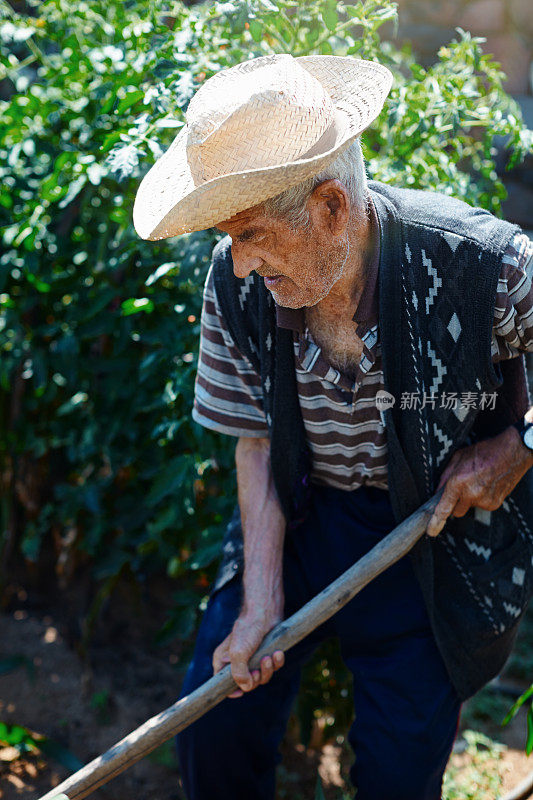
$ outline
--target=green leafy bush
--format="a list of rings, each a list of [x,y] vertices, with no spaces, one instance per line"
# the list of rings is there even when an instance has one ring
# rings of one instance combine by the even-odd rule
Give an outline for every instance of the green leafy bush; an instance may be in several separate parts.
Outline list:
[[[395,3],[371,0],[351,5],[327,0],[239,0],[188,7],[178,2],[154,3],[150,0],[28,0],[29,14],[16,14],[5,0],[0,0],[1,97],[0,160],[0,383],[3,562],[15,551],[36,562],[44,542],[54,542],[57,567],[65,576],[80,563],[90,562],[97,580],[113,581],[125,568],[139,577],[163,569],[182,580],[173,629],[187,636],[194,623],[196,605],[212,572],[224,524],[234,500],[233,442],[195,426],[190,418],[197,353],[202,288],[215,235],[207,231],[157,243],[142,242],[130,222],[139,179],[178,132],[191,94],[214,72],[250,57],[276,52],[349,54],[382,61],[394,71],[395,83],[384,113],[364,139],[371,175],[388,182],[446,191],[498,212],[504,189],[494,170],[495,139],[505,140],[513,164],[531,147],[531,133],[524,129],[517,106],[503,93],[501,71],[481,50],[481,41],[461,31],[429,70],[418,65],[409,51],[380,40],[380,26],[394,24]]]

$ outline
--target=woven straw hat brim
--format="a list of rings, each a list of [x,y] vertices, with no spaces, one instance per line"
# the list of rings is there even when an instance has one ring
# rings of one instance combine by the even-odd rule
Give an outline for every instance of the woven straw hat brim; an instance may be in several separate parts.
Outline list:
[[[196,186],[187,159],[186,147],[188,132],[186,125],[167,150],[147,173],[138,188],[133,211],[134,226],[140,237],[149,240],[157,240],[211,227],[246,209],[250,208],[319,173],[337,158],[379,115],[392,83],[392,75],[388,69],[377,63],[349,57],[325,56],[307,56],[294,59],[319,81],[329,94],[336,108],[335,124],[330,135],[325,137],[323,151],[297,160],[281,164],[222,175]]]

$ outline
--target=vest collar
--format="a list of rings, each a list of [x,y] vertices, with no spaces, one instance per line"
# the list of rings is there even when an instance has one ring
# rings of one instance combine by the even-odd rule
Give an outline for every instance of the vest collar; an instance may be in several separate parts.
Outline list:
[[[401,264],[403,246],[402,227],[394,206],[386,197],[371,189],[370,192],[376,212],[379,225],[380,251],[379,262],[379,325],[382,348],[382,363],[385,389],[395,395],[396,401],[395,406],[382,410],[387,431],[388,454],[388,482],[390,499],[396,519],[402,520],[424,501],[419,492],[414,475],[398,435],[397,416],[400,412],[399,407],[400,390],[402,385],[402,347],[398,346],[403,337]],[[395,479],[400,475],[404,486],[398,487]]]

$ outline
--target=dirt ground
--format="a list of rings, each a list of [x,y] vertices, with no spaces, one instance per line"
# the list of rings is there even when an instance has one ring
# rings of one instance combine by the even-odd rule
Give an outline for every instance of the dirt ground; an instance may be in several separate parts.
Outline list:
[[[15,671],[0,677],[0,718],[46,735],[66,748],[84,763],[98,755],[144,721],[176,700],[181,679],[177,672],[172,654],[146,652],[125,642],[118,648],[98,648],[93,665],[83,659],[67,645],[50,615],[40,619],[16,611],[12,614],[3,614],[0,622],[2,655],[13,654],[25,657],[34,670],[23,665]],[[94,794],[95,799],[129,800],[133,797],[151,797],[155,800],[179,800],[177,774],[165,763],[157,763],[157,756],[151,756]],[[10,753],[0,752],[0,796],[8,800],[36,798],[63,780],[70,772],[54,759],[45,765],[40,758],[10,761]],[[164,751],[158,759],[172,764],[173,752]]]
[[[175,645],[155,646],[152,635],[158,620],[134,614],[135,624],[108,616],[94,634],[88,651],[84,655],[69,642],[68,613],[64,599],[45,614],[39,604],[32,604],[22,590],[0,616],[0,674],[6,657],[21,656],[19,666],[0,676],[0,721],[21,725],[49,737],[84,763],[98,755],[144,721],[175,701],[183,677],[178,668],[179,652]],[[281,769],[279,797],[312,799],[315,795],[317,770],[321,777],[327,798],[337,798],[348,766],[348,756],[343,746],[327,741],[318,749],[307,750],[289,739],[284,746],[284,763]],[[92,795],[97,800],[145,800],[182,800],[178,782],[177,764],[172,744],[168,744]],[[55,786],[70,773],[57,760],[28,755],[21,759],[13,748],[0,746],[0,797],[7,800],[34,800]],[[525,723],[523,715],[509,728],[501,729],[489,717],[476,726],[507,746],[498,768],[503,771],[505,792],[515,786],[533,767],[523,752]],[[459,737],[453,763],[467,765],[463,740]],[[468,722],[485,713],[482,706],[463,713]],[[505,698],[504,707],[512,701]]]

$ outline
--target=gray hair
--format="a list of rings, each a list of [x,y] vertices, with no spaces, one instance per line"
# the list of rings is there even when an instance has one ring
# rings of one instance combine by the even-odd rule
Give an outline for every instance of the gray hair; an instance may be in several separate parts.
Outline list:
[[[330,179],[338,179],[345,187],[353,207],[353,212],[360,214],[366,210],[368,198],[368,191],[366,171],[359,136],[351,145],[345,150],[324,170],[318,174],[290,188],[278,195],[265,201],[262,205],[262,209],[265,214],[277,218],[281,218],[296,228],[306,227],[309,223],[309,216],[306,206],[308,200],[315,188],[323,182]]]

